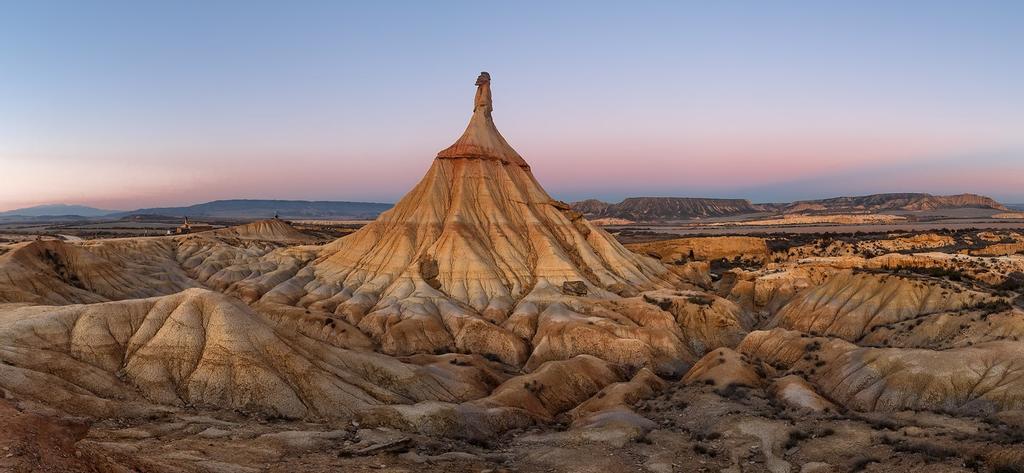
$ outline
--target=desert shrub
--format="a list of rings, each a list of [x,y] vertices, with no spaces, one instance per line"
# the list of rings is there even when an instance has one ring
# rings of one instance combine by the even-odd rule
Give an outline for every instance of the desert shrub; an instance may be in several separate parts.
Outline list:
[[[468,436],[462,439],[468,444],[477,447],[485,449],[491,449],[495,448],[494,443],[488,439],[472,436]]]
[[[1024,450],[1016,449],[996,449],[985,454],[984,463],[992,473],[1024,473]]]
[[[693,449],[694,452],[699,454],[708,456],[713,457],[717,456],[717,451],[710,447],[705,446],[699,443],[698,444],[694,444]]]
[[[500,362],[501,360],[499,356],[493,353],[484,353],[482,356],[486,359],[493,362]]]
[[[812,437],[812,433],[804,431],[798,430],[790,430],[786,441],[782,447],[787,450],[794,447],[798,445],[800,441],[805,440]]]
[[[952,281],[962,281],[969,278],[967,275],[957,269],[940,267],[930,267],[926,268],[914,267],[898,267],[896,271],[905,272],[914,272],[938,278],[943,278]]]
[[[951,457],[957,456],[956,451],[947,447],[935,443],[924,441],[914,441],[894,439],[887,436],[883,438],[883,443],[891,445],[894,451],[904,453],[916,453],[932,459],[941,460]]]
[[[851,463],[849,471],[853,473],[862,471],[867,468],[868,465],[872,463],[877,463],[880,461],[876,458],[867,456],[857,456]]]
[[[721,434],[717,432],[712,431],[707,433],[697,433],[693,434],[693,438],[698,441],[713,440],[720,438]]]
[[[1005,300],[1001,299],[997,299],[995,300],[987,301],[976,304],[973,308],[983,311],[983,318],[990,314],[1002,312],[1012,309],[1011,304]]]
[[[889,430],[894,431],[900,428],[898,424],[890,420],[882,418],[877,418],[873,419],[864,419],[872,428],[878,430]]]
[[[1001,290],[1017,291],[1019,292],[1024,290],[1024,272],[1015,271],[1009,274],[1004,282],[996,287]]]
[[[656,299],[651,297],[647,295],[644,295],[643,298],[646,303],[657,306],[662,310],[668,311],[672,306],[672,301],[667,299]]]
[[[711,297],[703,295],[692,295],[687,297],[687,301],[692,304],[703,306],[710,306],[713,304],[713,300]]]
[[[532,380],[523,384],[523,388],[535,395],[537,395],[545,389],[545,386],[537,380]]]
[[[726,387],[716,391],[717,394],[733,401],[745,399],[749,397],[749,386],[737,383],[729,383]]]

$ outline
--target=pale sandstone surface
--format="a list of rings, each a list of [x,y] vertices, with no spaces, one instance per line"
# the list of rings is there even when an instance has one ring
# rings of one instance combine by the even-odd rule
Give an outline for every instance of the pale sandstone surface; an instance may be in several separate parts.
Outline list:
[[[824,412],[836,410],[836,405],[818,394],[812,385],[803,378],[797,375],[788,375],[777,379],[773,382],[770,388],[772,395],[779,400],[791,407],[816,412]]]

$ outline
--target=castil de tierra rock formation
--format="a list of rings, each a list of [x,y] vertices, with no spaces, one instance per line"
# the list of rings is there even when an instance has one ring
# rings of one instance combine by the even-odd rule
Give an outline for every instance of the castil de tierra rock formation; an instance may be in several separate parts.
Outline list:
[[[291,295],[299,304],[340,314],[376,339],[386,353],[401,354],[459,351],[496,355],[509,364],[520,365],[533,353],[547,360],[548,353],[534,353],[538,331],[547,329],[549,320],[572,317],[573,311],[566,302],[566,290],[595,299],[614,299],[616,294],[670,287],[677,278],[658,262],[626,250],[607,233],[592,225],[563,203],[553,200],[537,182],[525,160],[507,143],[493,124],[490,76],[483,72],[478,79],[473,114],[464,133],[453,145],[439,152],[427,174],[395,207],[352,236],[329,245],[306,274],[300,290]]]

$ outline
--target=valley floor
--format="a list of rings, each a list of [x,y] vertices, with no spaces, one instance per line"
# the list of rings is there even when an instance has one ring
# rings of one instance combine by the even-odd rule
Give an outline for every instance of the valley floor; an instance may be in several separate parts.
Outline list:
[[[964,417],[933,412],[902,411],[882,414],[839,413],[827,415],[810,415],[783,408],[759,392],[742,389],[725,393],[715,388],[674,383],[656,397],[638,402],[636,411],[656,424],[643,429],[629,423],[594,429],[577,430],[551,426],[512,431],[485,443],[434,438],[390,429],[360,427],[351,423],[308,423],[248,418],[217,411],[172,415],[143,421],[114,418],[88,426],[17,411],[8,403],[0,404],[5,429],[0,435],[0,471],[183,471],[166,465],[193,464],[189,471],[276,472],[386,471],[391,472],[569,471],[574,472],[839,472],[870,471],[933,472],[1018,471],[1024,460],[1024,437],[1019,416]]]

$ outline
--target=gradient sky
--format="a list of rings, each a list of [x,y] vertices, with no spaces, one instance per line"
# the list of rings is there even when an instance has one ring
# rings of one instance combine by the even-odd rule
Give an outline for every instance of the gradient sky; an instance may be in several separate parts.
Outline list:
[[[435,153],[457,139],[472,112],[473,81],[481,69],[492,73],[496,123],[553,197],[570,200],[592,197],[613,200],[632,195],[735,197],[774,201],[898,191],[987,194],[1008,203],[1024,200],[1024,1],[677,2],[462,2],[50,1],[0,1],[0,210],[58,201],[119,209],[195,203],[220,198],[265,198],[396,201],[425,173]]]

